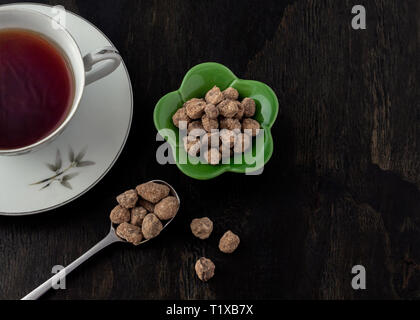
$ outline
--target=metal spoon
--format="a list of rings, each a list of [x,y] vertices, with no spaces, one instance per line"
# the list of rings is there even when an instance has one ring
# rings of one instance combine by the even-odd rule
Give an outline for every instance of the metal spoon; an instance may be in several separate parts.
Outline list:
[[[109,234],[101,241],[80,257],[69,265],[63,269],[30,293],[20,300],[35,300],[39,298],[49,290],[53,285],[66,276],[79,266],[84,262],[103,249],[114,243],[119,242],[129,243],[117,236],[114,227],[111,222],[111,228]],[[159,180],[154,180],[150,182],[153,182],[163,184],[169,187],[171,195],[177,198],[179,204],[180,204],[180,200],[178,195],[173,187],[167,183],[163,181]],[[163,230],[174,220],[175,216],[164,225]],[[143,244],[153,239],[149,239],[141,242],[140,244]]]

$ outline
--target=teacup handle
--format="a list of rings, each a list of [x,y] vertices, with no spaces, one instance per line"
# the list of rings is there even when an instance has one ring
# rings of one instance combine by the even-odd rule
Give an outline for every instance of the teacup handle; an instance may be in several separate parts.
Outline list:
[[[83,58],[86,73],[86,77],[85,84],[86,86],[100,79],[105,77],[110,74],[117,69],[120,64],[122,60],[121,56],[115,48],[111,47],[104,47],[88,54]],[[102,61],[107,61],[100,65],[95,68],[92,66]]]

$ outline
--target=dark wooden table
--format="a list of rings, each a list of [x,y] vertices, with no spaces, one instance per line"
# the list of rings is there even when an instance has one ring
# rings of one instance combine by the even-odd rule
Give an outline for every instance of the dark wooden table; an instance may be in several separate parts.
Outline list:
[[[43,3],[60,4],[88,19],[104,31],[120,50],[130,72],[135,94],[135,117],[129,141],[119,161],[103,181],[86,195],[69,205],[49,213],[23,218],[0,218],[0,299],[18,299],[49,277],[53,265],[67,265],[103,237],[109,229],[108,213],[115,203],[114,195],[149,179],[163,179],[175,185],[184,202],[179,217],[165,234],[141,249],[117,245],[103,252],[67,278],[67,290],[49,292],[46,299],[325,299],[420,298],[420,136],[419,73],[418,62],[420,5],[418,1],[384,0],[337,1],[332,0],[284,1],[132,1],[62,0]],[[154,160],[157,146],[152,116],[155,103],[164,94],[177,88],[184,74],[191,67],[204,61],[216,61],[227,65],[240,77],[264,81],[277,92],[282,111],[274,128],[275,153],[262,176],[225,175],[210,181],[195,181],[185,176],[174,166],[161,166]],[[209,215],[215,222],[215,232],[211,239],[203,242],[193,238],[189,230],[190,219]],[[197,280],[193,270],[194,262],[201,256],[212,257],[217,267],[215,278],[205,285]],[[234,255],[224,255],[217,250],[218,239],[228,227],[240,234],[243,243]],[[367,12],[367,30],[356,31],[351,28],[351,8],[357,4],[365,5]],[[351,268],[359,263],[366,268],[367,290],[355,292],[351,286]]]

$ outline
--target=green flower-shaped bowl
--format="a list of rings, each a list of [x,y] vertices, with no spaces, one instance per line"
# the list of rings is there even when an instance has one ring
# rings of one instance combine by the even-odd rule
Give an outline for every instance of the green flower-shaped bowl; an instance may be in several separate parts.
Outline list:
[[[271,133],[271,129],[277,117],[279,108],[278,100],[272,89],[265,84],[257,81],[239,79],[226,67],[217,63],[203,63],[192,68],[186,75],[179,90],[170,93],[161,98],[154,109],[154,122],[157,129],[170,145],[177,165],[182,172],[188,176],[200,180],[207,180],[212,179],[226,172],[249,173],[260,171],[265,164],[270,160],[273,152],[273,139]],[[222,164],[215,166],[199,163],[192,163],[188,158],[183,146],[179,141],[179,131],[172,122],[172,117],[178,109],[182,107],[185,102],[193,98],[201,98],[216,85],[222,90],[231,87],[237,89],[240,95],[240,99],[247,97],[253,98],[257,105],[255,118],[264,130],[264,135],[260,134],[253,142],[253,147],[242,156],[241,164],[231,158],[231,164]],[[252,152],[252,157],[246,157],[246,154]],[[257,143],[257,139],[265,139],[259,143]]]

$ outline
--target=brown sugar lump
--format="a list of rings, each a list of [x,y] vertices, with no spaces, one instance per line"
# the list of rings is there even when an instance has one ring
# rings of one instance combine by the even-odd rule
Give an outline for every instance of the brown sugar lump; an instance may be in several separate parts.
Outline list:
[[[120,224],[125,222],[129,222],[131,217],[130,215],[130,211],[126,208],[122,207],[123,206],[118,205],[111,211],[110,215],[110,219],[112,223],[116,224]]]
[[[253,119],[247,118],[243,120],[242,125],[243,132],[250,135],[254,137],[258,135],[260,130],[260,126],[259,122]]]
[[[224,234],[220,240],[219,244],[219,248],[221,252],[228,253],[233,253],[238,247],[240,243],[240,238],[235,234],[231,231],[229,230]]]
[[[138,195],[136,191],[134,190],[129,190],[122,194],[117,197],[117,200],[120,205],[125,208],[129,209],[134,208],[138,200]]]
[[[244,109],[244,116],[247,117],[252,117],[255,115],[256,109],[256,105],[255,101],[251,98],[246,98],[242,101],[242,105]]]
[[[241,131],[242,127],[242,126],[241,122],[237,119],[229,118],[224,118],[220,120],[220,129],[224,129]]]
[[[214,119],[210,119],[207,115],[204,115],[202,118],[202,124],[204,128],[207,132],[209,132],[213,130],[217,130],[219,128],[219,124],[218,120]]]
[[[199,119],[203,116],[206,105],[207,106],[206,102],[202,99],[196,99],[194,98],[186,103],[185,106],[187,116],[191,119]]]
[[[184,144],[184,148],[187,153],[192,156],[198,156],[199,152],[200,152],[201,144],[200,140],[194,137],[185,137],[183,138]]]
[[[220,148],[220,151],[222,159],[226,159],[232,157],[234,153],[232,149],[229,145],[222,144]],[[225,165],[225,162],[224,163]]]
[[[154,206],[156,206],[152,203],[146,200],[139,198],[138,203],[138,205],[144,208],[149,212],[154,212]]]
[[[197,121],[195,121],[191,122],[188,126],[188,131],[187,129],[188,134],[190,134],[197,137],[200,136],[204,135],[206,131],[205,130],[204,128],[201,120]]]
[[[236,134],[234,131],[226,129],[222,129],[220,132],[220,139],[222,143],[224,146],[228,146],[229,148],[233,148],[235,142]]]
[[[206,108],[205,109],[205,113],[209,119],[217,119],[219,115],[219,111],[217,107],[215,105],[211,104],[207,104]]]
[[[145,208],[141,207],[136,207],[131,210],[131,218],[130,222],[131,224],[136,226],[141,227],[143,221],[148,212],[147,211]]]
[[[142,226],[142,231],[144,238],[148,240],[157,237],[163,229],[163,227],[162,222],[158,219],[156,215],[151,213],[151,214],[146,215],[146,216],[143,221]]]
[[[154,204],[158,203],[161,200],[169,195],[170,190],[168,186],[161,184],[153,182],[149,182],[140,185],[136,188],[138,195],[139,195],[144,199]]]
[[[179,203],[176,197],[170,196],[161,200],[157,205],[156,203],[154,214],[161,220],[169,220],[173,218],[177,214],[179,207]]]
[[[216,129],[215,131],[210,132],[205,135],[201,138],[201,144],[204,146],[217,148],[220,144],[220,140],[219,133]]]
[[[186,108],[184,107],[177,110],[177,111],[172,118],[174,125],[178,128],[180,128],[180,122],[183,122],[182,121],[188,125],[191,121],[187,114],[186,109]]]
[[[232,87],[230,87],[223,91],[223,95],[225,99],[234,100],[238,100],[239,96],[239,92],[235,89]]]
[[[244,116],[244,112],[245,110],[242,104],[238,101],[236,101],[238,107],[238,111],[236,115],[235,116],[236,119],[241,120],[242,120]]]
[[[218,104],[224,99],[224,96],[220,89],[216,86],[215,86],[209,91],[208,91],[205,97],[206,102],[209,104],[217,105]]]
[[[218,148],[210,148],[210,149],[205,151],[203,155],[205,162],[211,165],[217,165],[219,164],[221,160],[221,156]]]
[[[191,230],[194,236],[202,240],[208,239],[210,236],[213,230],[213,223],[209,218],[205,217],[204,218],[196,219],[192,220],[191,224],[190,225]]]
[[[239,109],[237,102],[232,100],[224,100],[217,106],[219,111],[220,115],[226,118],[232,118],[238,113]]]
[[[183,107],[186,108],[189,104],[194,103],[200,102],[204,100],[200,98],[193,98],[184,103]]]
[[[196,262],[195,266],[195,270],[198,277],[198,278],[204,282],[206,282],[212,278],[214,278],[213,277],[215,273],[215,266],[213,262],[209,259],[202,257]]]
[[[234,152],[237,153],[243,153],[245,152],[251,147],[252,143],[252,138],[248,135],[243,133],[239,133],[241,134],[238,134],[235,140],[234,148]]]
[[[142,241],[143,237],[141,229],[137,226],[132,225],[126,222],[124,222],[118,226],[116,230],[116,234],[121,238],[135,245],[139,245]]]

